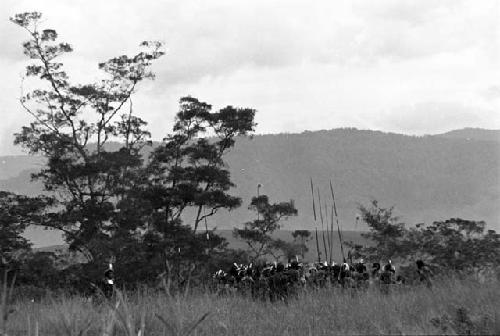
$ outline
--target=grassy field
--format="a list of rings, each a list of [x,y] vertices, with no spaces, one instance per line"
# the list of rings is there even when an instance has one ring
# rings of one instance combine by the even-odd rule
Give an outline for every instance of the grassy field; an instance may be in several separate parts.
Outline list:
[[[471,279],[447,279],[434,284],[432,290],[425,287],[410,287],[394,289],[388,294],[381,294],[377,289],[371,289],[366,292],[354,292],[338,289],[321,289],[301,293],[297,299],[276,303],[256,301],[239,295],[229,296],[217,296],[206,291],[196,290],[172,296],[165,295],[162,291],[135,293],[121,298],[118,303],[97,305],[78,297],[45,299],[41,302],[19,302],[11,306],[14,310],[9,317],[7,324],[7,335],[188,335],[283,335],[386,334],[424,335],[433,334],[500,334],[500,282],[496,280],[481,284]]]

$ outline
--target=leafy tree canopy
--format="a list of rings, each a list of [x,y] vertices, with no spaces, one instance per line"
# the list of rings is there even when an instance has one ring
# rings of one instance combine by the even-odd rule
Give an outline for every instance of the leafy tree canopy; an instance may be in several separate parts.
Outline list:
[[[298,212],[294,205],[294,201],[275,203],[271,204],[267,195],[261,195],[257,197],[253,197],[249,209],[258,212],[258,218],[250,222],[245,223],[243,229],[234,228],[233,235],[237,238],[245,241],[251,252],[253,261],[257,260],[262,257],[267,255],[271,255],[277,258],[276,250],[290,250],[288,245],[284,242],[273,238],[272,233],[279,229],[281,225],[280,221],[291,216],[296,216]]]

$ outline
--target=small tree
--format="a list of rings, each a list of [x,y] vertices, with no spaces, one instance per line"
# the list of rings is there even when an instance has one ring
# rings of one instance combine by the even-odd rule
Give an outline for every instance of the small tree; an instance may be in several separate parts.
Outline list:
[[[389,208],[381,208],[375,199],[369,208],[362,206],[358,207],[361,213],[361,217],[366,223],[371,230],[367,233],[363,233],[362,236],[372,242],[374,245],[361,248],[352,244],[356,256],[362,255],[368,259],[376,261],[389,259],[402,256],[408,252],[404,245],[403,240],[406,231],[403,223],[399,222],[398,218],[393,216],[393,207]]]
[[[252,255],[252,262],[262,257],[268,255],[276,256],[276,247],[280,248],[280,243],[272,237],[273,233],[280,228],[280,221],[291,216],[296,216],[298,212],[293,201],[270,204],[267,195],[262,195],[257,197],[253,197],[249,209],[258,212],[260,218],[253,221],[245,223],[243,229],[234,228],[233,234],[236,238],[246,241]]]

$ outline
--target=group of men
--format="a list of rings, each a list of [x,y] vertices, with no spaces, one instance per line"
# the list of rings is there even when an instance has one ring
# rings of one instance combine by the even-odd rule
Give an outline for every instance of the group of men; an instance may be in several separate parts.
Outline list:
[[[388,290],[389,285],[405,284],[405,277],[401,274],[397,274],[396,269],[390,259],[382,267],[380,263],[374,262],[369,269],[362,258],[354,263],[343,262],[339,264],[335,263],[330,264],[326,262],[308,263],[300,263],[294,260],[286,264],[276,262],[262,265],[248,264],[250,265],[233,264],[227,272],[222,270],[217,271],[213,277],[215,284],[219,291],[224,290],[251,292],[254,297],[257,292],[260,297],[264,291],[270,298],[286,296],[302,287],[323,287],[327,285],[344,288],[367,288],[371,285],[379,286],[383,290]],[[428,267],[422,260],[417,260],[416,279],[430,286],[430,271]]]
[[[227,272],[222,270],[217,271],[213,276],[214,283],[217,290],[248,291],[255,297],[269,298],[273,300],[286,298],[292,293],[296,292],[299,288],[307,286],[313,287],[336,286],[344,288],[366,288],[372,285],[379,285],[383,289],[390,285],[405,283],[405,278],[401,275],[396,275],[396,269],[390,259],[382,268],[380,263],[373,262],[370,271],[362,258],[353,264],[345,261],[341,264],[324,262],[308,263],[301,263],[295,259],[286,264],[277,262],[260,265],[251,264],[247,265],[234,263]],[[104,274],[102,291],[106,297],[112,297],[114,290],[114,275],[113,264],[110,263]],[[416,279],[430,287],[432,274],[428,266],[421,260],[416,260]]]

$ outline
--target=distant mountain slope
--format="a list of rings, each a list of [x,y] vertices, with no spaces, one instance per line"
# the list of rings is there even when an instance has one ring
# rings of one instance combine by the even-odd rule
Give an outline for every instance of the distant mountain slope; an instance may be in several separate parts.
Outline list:
[[[488,130],[477,128],[465,128],[463,129],[450,131],[442,134],[436,135],[443,137],[461,139],[471,140],[492,141],[500,141],[500,130]]]
[[[401,220],[410,224],[457,217],[486,221],[490,227],[499,230],[500,223],[500,141],[483,140],[486,130],[473,130],[475,136],[467,140],[462,137],[470,131],[462,130],[441,135],[420,137],[389,133],[351,129],[337,129],[328,131],[306,132],[298,134],[259,135],[251,139],[238,139],[235,149],[228,155],[227,159],[236,187],[232,193],[243,198],[243,207],[232,212],[222,211],[209,220],[209,225],[224,229],[229,229],[255,217],[246,209],[251,197],[256,195],[258,183],[262,184],[261,192],[269,195],[272,201],[294,199],[299,212],[298,216],[284,223],[286,229],[313,228],[309,178],[312,177],[316,185],[320,186],[323,200],[329,200],[328,180],[332,179],[336,195],[341,223],[346,230],[363,230],[367,228],[360,224],[356,226],[354,219],[359,204],[368,204],[371,199],[377,199],[382,206],[396,205],[396,213],[402,216]],[[29,174],[23,170],[36,168],[40,159],[21,157],[0,157],[9,167],[0,177],[7,176],[0,184],[0,188],[35,195],[41,186],[30,183],[27,178]],[[192,218],[188,216],[185,221],[189,222]]]
[[[43,158],[35,156],[21,155],[14,156],[0,156],[0,180],[4,180],[16,177],[25,170],[34,169],[43,165],[45,161]]]
[[[241,140],[237,148],[228,157],[239,193],[246,199],[255,194],[258,182],[264,185],[261,192],[270,194],[273,199],[294,198],[301,214],[292,224],[311,225],[312,211],[308,185],[311,176],[317,185],[322,185],[323,200],[328,196],[328,180],[332,179],[338,201],[339,212],[346,227],[352,228],[358,203],[366,204],[375,197],[384,205],[394,205],[408,223],[437,220],[456,216],[486,220],[494,227],[498,227],[500,192],[500,142],[469,141],[438,137],[418,137],[348,129],[341,129],[332,131],[306,132],[301,134],[256,136],[253,140]]]

